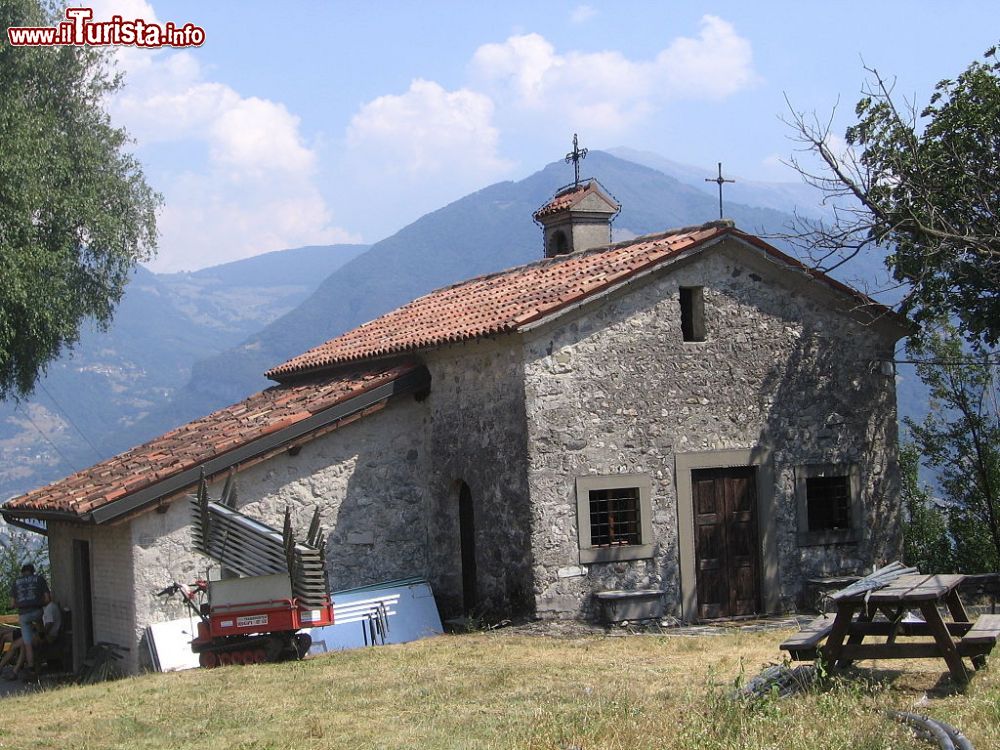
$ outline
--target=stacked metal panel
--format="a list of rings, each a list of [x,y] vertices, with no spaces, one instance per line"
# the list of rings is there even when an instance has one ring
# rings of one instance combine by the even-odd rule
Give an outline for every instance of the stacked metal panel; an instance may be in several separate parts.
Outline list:
[[[223,567],[241,576],[255,576],[285,573],[290,577],[293,595],[306,607],[318,607],[323,605],[328,594],[325,566],[325,540],[320,527],[319,510],[315,513],[305,540],[296,542],[292,531],[290,513],[286,508],[283,531],[279,531],[235,510],[236,498],[235,482],[231,473],[226,483],[220,503],[209,499],[206,480],[202,475],[197,494],[192,499],[193,520],[192,533],[195,548],[219,562]]]

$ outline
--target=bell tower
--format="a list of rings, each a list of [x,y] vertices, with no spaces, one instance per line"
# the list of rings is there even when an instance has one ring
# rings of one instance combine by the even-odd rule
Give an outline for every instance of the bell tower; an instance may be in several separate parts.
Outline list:
[[[551,201],[534,213],[533,219],[542,226],[545,257],[553,257],[605,245],[611,243],[611,222],[620,210],[620,205],[603,190],[595,180],[589,180],[585,185],[577,185],[561,190]]]
[[[580,161],[587,157],[588,149],[579,149],[578,136],[574,132],[573,141],[573,150],[565,156],[565,162],[574,164],[574,184],[558,191],[552,200],[533,214],[533,218],[543,229],[544,255],[550,258],[611,243],[611,222],[620,210],[620,205],[604,191],[596,180],[590,179],[581,184],[580,175]]]

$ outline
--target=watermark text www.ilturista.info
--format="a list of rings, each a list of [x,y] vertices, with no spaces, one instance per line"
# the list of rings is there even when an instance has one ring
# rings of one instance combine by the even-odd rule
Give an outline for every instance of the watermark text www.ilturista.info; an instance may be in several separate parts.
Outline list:
[[[179,26],[171,22],[161,24],[140,19],[125,20],[121,15],[113,15],[109,21],[94,22],[92,9],[80,7],[65,9],[66,21],[52,27],[11,27],[7,29],[8,40],[12,46],[68,46],[73,45],[150,47],[148,48],[201,46],[205,40],[205,29],[190,23]]]

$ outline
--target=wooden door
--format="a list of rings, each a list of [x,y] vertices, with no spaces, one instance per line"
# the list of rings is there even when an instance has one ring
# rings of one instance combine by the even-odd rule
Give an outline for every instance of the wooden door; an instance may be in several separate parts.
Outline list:
[[[717,469],[701,469],[692,471],[692,484],[694,505],[698,615],[701,620],[752,615],[759,612],[759,554],[758,550],[756,480],[755,467],[734,467]]]
[[[89,542],[85,540],[73,539],[73,563],[74,589],[72,606],[72,635],[74,668],[78,669],[94,644],[92,580]],[[60,602],[60,606],[66,606],[66,602]]]

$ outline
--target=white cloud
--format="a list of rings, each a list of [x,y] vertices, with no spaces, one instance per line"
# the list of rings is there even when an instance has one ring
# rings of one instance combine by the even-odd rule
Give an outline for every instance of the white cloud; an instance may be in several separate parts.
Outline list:
[[[504,42],[481,45],[474,54],[471,65],[472,75],[500,101],[522,109],[550,115],[558,114],[570,123],[586,123],[589,130],[621,131],[667,101],[677,99],[721,99],[754,85],[758,78],[753,68],[752,51],[749,41],[739,35],[731,24],[715,16],[703,16],[698,37],[677,37],[651,60],[633,60],[617,51],[558,53],[550,42],[538,34],[512,36]]]
[[[322,195],[310,181],[292,174],[262,173],[260,178],[247,178],[240,172],[217,167],[207,172],[189,172],[176,176],[171,184],[171,195],[159,217],[159,225],[165,241],[169,238],[169,256],[161,249],[160,263],[153,265],[156,270],[191,269],[238,259],[269,250],[305,245],[359,241],[357,237],[330,226],[331,216]]]
[[[697,38],[679,37],[657,56],[654,66],[658,83],[666,85],[670,95],[692,98],[723,98],[755,84],[759,77],[753,70],[751,45],[747,39],[739,36],[731,24],[716,16],[706,15],[701,19],[701,29]]]
[[[160,241],[158,258],[150,265],[160,271],[191,269],[297,245],[355,241],[359,238],[333,225],[331,214],[316,183],[317,155],[302,136],[299,118],[279,102],[241,94],[227,85],[206,79],[195,51],[146,50],[121,48],[115,51],[117,63],[126,74],[126,85],[107,105],[114,121],[125,126],[141,147],[140,157],[180,146],[185,154],[204,153],[204,158],[146,175],[153,186],[164,194],[165,205],[159,218]],[[117,13],[128,19],[156,20],[155,11],[143,0],[107,0],[94,9],[97,19]],[[196,19],[176,18],[182,23]]]
[[[210,123],[209,134],[213,160],[237,169],[259,172],[289,172],[293,174],[307,174],[313,171],[314,153],[304,145],[299,134],[299,118],[290,114],[283,105],[254,97],[239,99],[223,109]]]
[[[783,155],[776,153],[771,153],[761,160],[761,165],[767,169],[775,169],[784,168],[786,159]]]
[[[591,6],[585,4],[577,6],[573,9],[570,16],[571,22],[578,24],[584,23],[597,15],[597,10]]]
[[[513,165],[498,155],[499,132],[493,123],[494,104],[488,96],[467,89],[447,90],[436,82],[416,78],[405,93],[380,96],[364,104],[353,117],[347,129],[343,182],[355,190],[379,196],[377,201],[370,201],[356,209],[356,217],[363,223],[371,218],[367,214],[384,214],[385,206],[393,206],[394,216],[400,225],[507,174]]]
[[[835,158],[842,163],[852,164],[856,162],[856,155],[852,147],[850,147],[845,139],[837,134],[829,131],[824,138],[824,145]]]
[[[387,210],[395,227],[487,183],[510,176],[516,166],[501,155],[501,132],[530,131],[535,141],[545,140],[557,126],[561,133],[579,129],[592,139],[619,135],[675,99],[720,99],[752,86],[756,81],[750,44],[727,21],[705,15],[696,36],[666,39],[662,51],[642,60],[615,50],[593,52],[559,51],[540,34],[517,34],[500,43],[482,45],[472,56],[467,85],[451,89],[417,77],[406,91],[377,96],[360,106],[344,130],[343,152],[324,154],[324,166],[337,176],[324,186],[332,202],[328,203],[319,188],[320,153],[303,134],[300,119],[280,102],[249,95],[211,78],[200,65],[198,50],[116,50],[116,59],[127,75],[127,87],[108,104],[114,120],[126,126],[140,144],[140,158],[153,155],[149,179],[165,196],[157,270],[192,268],[299,244],[358,240],[336,225],[329,206],[350,214],[351,225],[377,234],[385,230]],[[157,14],[146,0],[98,0],[96,15],[156,20]],[[592,5],[579,4],[569,14],[573,23],[584,23],[597,15]],[[177,17],[172,8],[163,17],[181,24],[198,18]]]
[[[144,0],[94,0],[89,3],[70,3],[71,6],[90,7],[93,11],[93,21],[106,21],[111,19],[113,15],[119,15],[124,20],[141,20],[148,23],[161,23],[152,5]],[[121,70],[129,75],[150,65],[154,57],[158,55],[158,51],[139,49],[132,47],[123,46],[112,48],[111,54]]]
[[[508,165],[497,156],[498,130],[492,124],[494,105],[488,96],[466,89],[448,91],[436,82],[416,79],[405,94],[381,96],[365,104],[352,119],[348,131],[348,145],[351,150],[363,153],[365,157],[393,168],[402,167],[406,172],[423,176],[457,169],[474,174],[489,174],[503,171]]]

